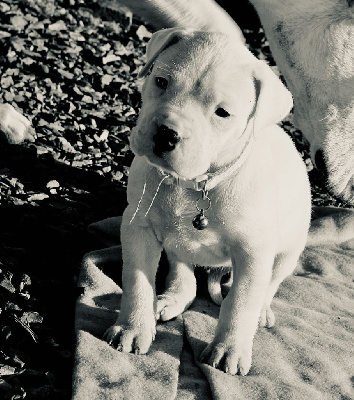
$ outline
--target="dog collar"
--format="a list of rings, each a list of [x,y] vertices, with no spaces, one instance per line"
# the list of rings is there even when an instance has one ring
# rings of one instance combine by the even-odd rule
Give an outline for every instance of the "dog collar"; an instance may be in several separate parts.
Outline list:
[[[206,173],[189,180],[174,176],[158,168],[158,173],[162,178],[162,182],[168,185],[175,185],[184,188],[202,192],[202,197],[196,201],[196,208],[199,213],[193,218],[193,226],[200,231],[208,227],[208,220],[204,212],[211,207],[211,201],[208,195],[208,191],[212,189],[225,179],[237,172],[246,160],[251,150],[252,144],[254,140],[253,130],[237,158],[232,162],[213,173]],[[203,203],[205,207],[202,206]]]

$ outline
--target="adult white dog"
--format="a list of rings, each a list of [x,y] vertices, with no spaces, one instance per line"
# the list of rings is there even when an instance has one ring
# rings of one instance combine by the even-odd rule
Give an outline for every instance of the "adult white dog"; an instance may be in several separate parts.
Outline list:
[[[354,0],[315,0],[311,1],[275,0],[251,0],[258,13],[268,39],[273,56],[294,98],[294,119],[296,126],[300,128],[310,143],[312,160],[316,166],[324,172],[328,179],[328,187],[333,193],[349,203],[354,204]],[[232,33],[235,41],[242,41],[237,25],[232,21],[227,13],[212,0],[119,0],[119,3],[126,6],[159,29],[179,26]]]
[[[251,0],[259,14],[271,47],[272,53],[280,70],[284,76],[294,99],[294,122],[299,127],[311,144],[311,156],[315,164],[327,174],[329,190],[349,203],[354,204],[354,2],[349,0],[280,1],[276,0]]]
[[[311,210],[310,189],[305,167],[291,140],[277,124],[292,109],[292,97],[267,64],[256,59],[243,44],[222,33],[173,29],[165,29],[154,34],[148,45],[146,65],[140,73],[146,77],[142,92],[142,107],[136,127],[131,134],[131,146],[136,156],[130,171],[128,183],[128,206],[123,215],[121,234],[123,258],[123,297],[118,321],[105,334],[106,340],[123,352],[147,353],[155,334],[156,319],[169,320],[184,311],[192,302],[196,293],[196,283],[193,271],[194,264],[211,267],[232,266],[234,279],[230,291],[221,306],[219,322],[214,339],[202,354],[203,361],[232,374],[247,374],[251,365],[252,345],[259,321],[262,326],[272,327],[275,318],[269,306],[279,285],[294,269],[306,242]],[[162,249],[166,252],[170,266],[166,290],[156,304],[155,277]]]

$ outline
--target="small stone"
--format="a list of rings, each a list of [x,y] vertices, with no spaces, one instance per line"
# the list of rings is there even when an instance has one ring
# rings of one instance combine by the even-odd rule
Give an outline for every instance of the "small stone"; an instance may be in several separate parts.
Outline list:
[[[123,179],[124,174],[120,171],[112,171],[112,179],[114,180],[121,181],[122,177]]]
[[[12,293],[15,293],[15,288],[12,284],[7,278],[3,278],[0,282],[0,286],[8,291]]]
[[[29,196],[27,200],[31,202],[32,201],[41,201],[50,197],[47,194],[43,193],[36,193],[34,194]]]
[[[28,312],[24,312],[21,318],[22,322],[29,324],[34,323],[41,323],[43,322],[43,318],[38,312],[30,311],[26,311]]]
[[[59,182],[55,180],[52,180],[48,182],[46,186],[48,189],[52,189],[60,187],[60,183]]]
[[[12,302],[8,301],[7,301],[4,306],[4,309],[7,311],[21,311],[21,308],[16,304]]]
[[[9,366],[5,364],[0,364],[0,375],[11,375],[15,373],[16,369],[15,367]]]

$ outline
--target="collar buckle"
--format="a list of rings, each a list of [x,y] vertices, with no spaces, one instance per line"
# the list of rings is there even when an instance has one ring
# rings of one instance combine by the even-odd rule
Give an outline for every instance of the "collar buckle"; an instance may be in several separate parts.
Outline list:
[[[159,174],[161,175],[164,180],[164,183],[168,185],[176,184],[178,186],[182,188],[186,188],[195,190],[196,191],[201,191],[206,192],[206,185],[208,181],[209,177],[207,174],[203,174],[195,178],[190,180],[179,177],[175,177],[168,173],[160,169],[158,169]]]
[[[179,187],[193,189],[196,191],[205,191],[206,184],[208,180],[208,175],[204,174],[203,174],[191,180],[186,180],[178,177],[177,179],[177,183]]]

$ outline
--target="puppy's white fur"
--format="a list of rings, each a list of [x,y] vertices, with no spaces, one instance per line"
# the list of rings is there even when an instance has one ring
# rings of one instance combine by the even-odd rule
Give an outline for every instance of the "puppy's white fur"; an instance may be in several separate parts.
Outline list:
[[[197,289],[192,266],[196,264],[212,267],[232,266],[234,278],[231,288],[221,307],[219,322],[214,339],[201,355],[203,360],[232,374],[247,374],[251,366],[252,344],[259,320],[263,326],[271,326],[275,320],[269,304],[283,279],[292,272],[305,245],[310,217],[310,191],[305,167],[289,137],[276,125],[290,110],[292,105],[291,95],[266,64],[255,59],[242,44],[238,45],[226,34],[168,29],[154,34],[148,46],[148,62],[143,74],[153,65],[152,71],[147,77],[142,90],[142,107],[136,128],[131,132],[131,146],[136,155],[129,174],[128,191],[128,206],[124,212],[121,229],[123,260],[123,294],[121,310],[117,323],[107,330],[105,337],[108,342],[117,344],[120,350],[126,352],[147,353],[155,334],[156,318],[168,320],[183,312],[193,301]],[[202,174],[218,176],[217,183],[211,179],[207,184],[212,205],[206,213],[209,220],[209,228],[198,232],[192,225],[192,219],[197,213],[196,204],[202,193],[176,185],[162,182],[159,168],[179,178],[192,179]],[[156,155],[154,151],[157,130],[160,125],[168,126],[178,132],[180,140],[172,150]],[[155,276],[162,249],[166,252],[171,267],[165,292],[157,301],[155,293]],[[227,174],[244,154],[248,154],[233,174]],[[220,108],[227,110],[231,116],[221,117],[215,112]],[[165,89],[156,85],[162,77],[169,83]]]

